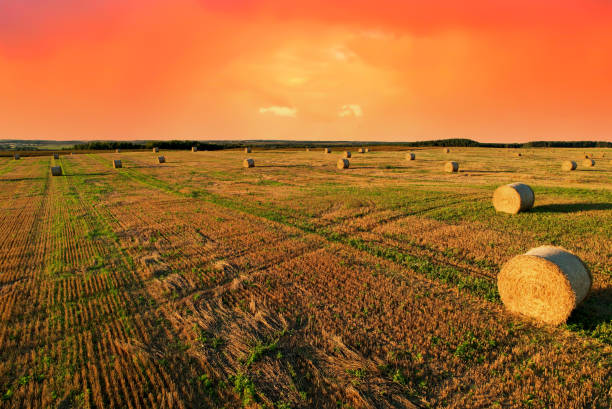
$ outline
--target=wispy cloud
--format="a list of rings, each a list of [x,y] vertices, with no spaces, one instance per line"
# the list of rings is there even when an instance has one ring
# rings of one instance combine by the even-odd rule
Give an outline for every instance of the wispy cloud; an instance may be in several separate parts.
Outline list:
[[[284,106],[272,106],[268,107],[261,107],[258,112],[262,114],[270,113],[274,115],[285,117],[289,117],[296,118],[297,110],[298,109]]]
[[[338,114],[339,117],[359,117],[363,116],[363,112],[361,107],[357,104],[347,104],[342,106]]]

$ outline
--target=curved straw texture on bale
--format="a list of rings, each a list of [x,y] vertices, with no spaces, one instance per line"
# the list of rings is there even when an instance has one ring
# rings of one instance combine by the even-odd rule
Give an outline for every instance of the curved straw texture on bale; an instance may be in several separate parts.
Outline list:
[[[165,163],[165,157],[163,156],[159,156],[158,159],[158,163]]]
[[[586,167],[593,167],[595,165],[595,161],[591,159],[586,159],[581,163]]]
[[[450,173],[458,171],[459,167],[458,163],[453,161],[451,161],[445,163],[444,168],[445,171]]]
[[[338,170],[339,169],[345,169],[349,168],[349,160],[347,159],[339,159],[337,163]]]
[[[247,147],[244,149],[245,153],[251,153],[251,148],[249,147]]]
[[[53,155],[54,159],[59,159],[59,154],[56,153]]]
[[[14,156],[14,160],[19,160],[20,159],[20,155],[16,154]]]
[[[415,154],[413,153],[407,153],[406,156],[406,160],[415,160]]]
[[[450,149],[448,148],[444,148],[443,151],[445,153],[449,153],[450,151]]]
[[[351,152],[349,151],[345,151],[344,153],[344,157],[347,158],[351,158]]]
[[[329,148],[324,148],[324,152],[328,154],[331,153],[331,149]]]
[[[59,166],[52,166],[51,168],[51,172],[52,176],[61,176],[62,174],[62,168]]]
[[[122,168],[122,164],[121,160],[113,160],[113,167],[116,168]]]
[[[562,170],[565,171],[571,171],[576,169],[577,167],[577,165],[575,161],[571,161],[567,160],[569,161],[564,161],[562,164]]]
[[[153,153],[157,153],[159,152],[159,148],[157,147],[155,147],[152,149]]]
[[[243,160],[243,167],[248,168],[254,167],[254,160],[250,158]]]
[[[532,208],[535,200],[535,196],[533,190],[528,185],[520,183],[514,183],[498,187],[495,191],[493,197],[493,204],[497,212],[503,212],[511,214],[516,214],[528,210]]]
[[[197,147],[192,147],[191,151],[193,152],[197,152],[198,148],[197,150]]]
[[[497,278],[498,289],[502,301],[508,310],[528,316],[548,324],[557,325],[565,322],[574,308],[578,306],[587,296],[592,284],[592,277],[588,269],[580,259],[565,249],[549,246],[543,246],[531,250],[523,255],[516,256],[503,266]]]

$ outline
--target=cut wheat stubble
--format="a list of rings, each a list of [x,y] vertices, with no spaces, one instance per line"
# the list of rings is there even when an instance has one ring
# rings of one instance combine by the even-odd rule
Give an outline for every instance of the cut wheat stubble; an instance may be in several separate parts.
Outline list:
[[[563,248],[550,246],[542,246],[531,250],[524,254],[514,257],[503,266],[497,278],[497,284],[501,300],[509,311],[527,316],[547,324],[556,325],[566,322],[571,313],[587,296],[592,286],[592,277],[590,272],[583,262],[576,256]]]

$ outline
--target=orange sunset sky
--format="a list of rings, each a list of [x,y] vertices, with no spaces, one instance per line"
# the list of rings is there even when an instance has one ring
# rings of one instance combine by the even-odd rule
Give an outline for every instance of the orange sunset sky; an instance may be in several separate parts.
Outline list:
[[[0,138],[37,139],[305,139],[406,141],[466,136],[480,141],[517,142],[533,140],[612,140],[612,0],[464,0],[401,1],[397,0],[133,0],[0,0]]]

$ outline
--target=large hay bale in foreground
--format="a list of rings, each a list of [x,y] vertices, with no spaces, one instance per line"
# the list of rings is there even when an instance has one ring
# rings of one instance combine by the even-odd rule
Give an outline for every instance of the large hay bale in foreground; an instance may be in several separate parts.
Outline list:
[[[351,152],[349,151],[345,151],[343,155],[346,158],[351,158]]]
[[[337,168],[340,169],[348,169],[350,164],[348,159],[339,159],[337,163]]]
[[[591,167],[595,166],[595,161],[591,159],[584,159],[584,161],[582,163],[583,166],[587,167]]]
[[[14,160],[19,160],[20,159],[20,155],[19,154],[15,154],[14,156]]]
[[[411,160],[415,160],[415,153],[414,153],[411,152],[406,154],[406,160],[413,161]]]
[[[445,163],[444,168],[445,171],[450,173],[454,172],[458,172],[459,168],[458,162],[450,161]]]
[[[59,158],[59,154],[55,153],[56,154],[53,154],[54,159],[58,160]]]
[[[571,171],[576,169],[577,167],[577,163],[574,161],[567,160],[562,163],[562,170],[565,171]]]
[[[502,301],[508,310],[528,316],[548,324],[557,325],[565,322],[574,308],[578,306],[587,296],[592,284],[592,276],[588,269],[578,257],[563,248],[550,246],[543,246],[532,249],[523,255],[515,256],[503,266],[497,278],[498,289]]]
[[[166,162],[165,159],[165,157],[163,156],[159,156],[158,159],[158,163],[160,163],[161,164]]]
[[[535,200],[535,196],[533,190],[528,185],[520,183],[514,183],[502,186],[501,186],[496,189],[493,196],[493,204],[496,211],[503,212],[511,214],[515,214],[526,211],[532,208]]]
[[[245,147],[244,150],[245,153],[251,153],[251,147]]]
[[[191,148],[192,153],[193,152],[197,152],[198,150],[199,149],[195,146]]]
[[[121,160],[113,160],[113,168],[122,168],[122,164]]]
[[[244,159],[243,163],[243,167],[248,168],[254,167],[254,160],[250,158],[246,158],[248,159]]]
[[[61,176],[62,174],[62,170],[61,166],[52,166],[51,168],[51,172],[52,176]]]
[[[331,153],[331,149],[329,148],[324,148],[324,152],[327,154]]]
[[[153,147],[155,148],[152,148],[153,153],[157,153],[159,152],[159,148],[157,147]]]

